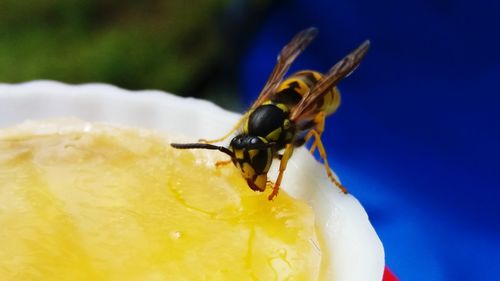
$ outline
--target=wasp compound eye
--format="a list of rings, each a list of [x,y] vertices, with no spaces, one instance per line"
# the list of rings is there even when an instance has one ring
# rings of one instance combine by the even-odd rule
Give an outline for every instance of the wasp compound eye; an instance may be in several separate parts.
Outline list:
[[[233,138],[230,143],[230,146],[236,149],[240,149],[244,148],[244,144],[243,139],[245,136],[239,135]]]

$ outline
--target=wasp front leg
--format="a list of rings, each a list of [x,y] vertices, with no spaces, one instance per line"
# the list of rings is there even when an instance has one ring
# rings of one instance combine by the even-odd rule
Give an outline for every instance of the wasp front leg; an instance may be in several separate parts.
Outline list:
[[[233,162],[232,161],[230,158],[229,160],[225,160],[217,161],[215,164],[216,168],[218,168],[229,164]]]
[[[314,136],[315,139],[314,142],[317,146],[321,158],[322,158],[327,174],[330,179],[343,193],[347,194],[348,192],[346,188],[334,177],[332,172],[329,166],[327,158],[326,151],[322,143],[320,134],[314,129],[311,129],[306,136],[306,140]]]
[[[273,200],[278,194],[282,179],[287,166],[288,161],[292,155],[294,147],[293,144],[288,144],[285,146],[285,150],[281,158],[278,177],[277,178],[274,184],[272,193],[268,196],[268,200]]]

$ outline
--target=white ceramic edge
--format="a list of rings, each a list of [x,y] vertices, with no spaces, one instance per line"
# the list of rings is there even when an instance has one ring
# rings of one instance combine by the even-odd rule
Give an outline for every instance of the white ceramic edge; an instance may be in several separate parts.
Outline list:
[[[195,140],[199,138],[216,138],[228,131],[235,123],[240,115],[224,110],[210,102],[189,98],[181,98],[164,92],[152,90],[136,91],[129,91],[105,84],[69,85],[52,81],[35,81],[19,84],[0,84],[0,128],[10,127],[28,120],[34,120],[64,117],[76,117],[86,121],[97,121],[129,126],[153,129],[168,133],[173,132],[184,135]],[[286,171],[283,183],[284,190],[292,196],[307,201],[313,208],[316,214],[317,224],[325,239],[325,246],[330,249],[330,265],[327,280],[377,281],[382,280],[384,265],[384,250],[381,242],[369,221],[366,212],[354,196],[343,194],[331,184],[322,166],[304,149],[297,149]],[[270,175],[275,176],[276,170]]]

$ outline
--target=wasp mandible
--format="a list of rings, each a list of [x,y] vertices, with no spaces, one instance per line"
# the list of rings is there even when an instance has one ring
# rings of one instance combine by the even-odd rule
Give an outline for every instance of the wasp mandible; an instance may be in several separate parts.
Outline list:
[[[208,141],[203,139],[198,143],[172,143],[171,146],[178,149],[203,149],[218,150],[230,156],[231,160],[216,162],[217,166],[232,163],[240,170],[249,187],[255,191],[264,191],[267,186],[272,186],[272,193],[267,197],[270,201],[277,195],[286,167],[295,147],[300,147],[313,138],[313,142],[309,152],[314,153],[317,148],[322,159],[329,178],[342,192],[347,193],[346,189],[333,175],[329,167],[326,152],[321,140],[321,136],[324,130],[325,118],[335,112],[340,104],[340,93],[336,86],[339,81],[350,74],[360,63],[368,51],[370,43],[367,39],[361,45],[337,63],[324,75],[312,70],[300,71],[283,80],[291,64],[315,37],[317,33],[317,28],[309,28],[300,32],[282,49],[277,58],[277,62],[258,98],[232,129],[225,135],[218,139]],[[273,159],[280,159],[279,172],[274,184],[268,180],[267,175],[272,163]],[[212,143],[220,142],[237,132],[231,141],[228,147],[213,145]]]

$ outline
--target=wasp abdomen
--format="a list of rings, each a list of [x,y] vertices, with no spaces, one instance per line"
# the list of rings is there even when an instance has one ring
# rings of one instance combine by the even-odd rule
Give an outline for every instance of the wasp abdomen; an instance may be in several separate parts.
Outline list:
[[[291,107],[296,105],[301,101],[302,97],[300,90],[301,85],[300,81],[292,80],[293,81],[288,81],[288,83],[285,82],[281,84],[281,90],[280,90],[272,97],[272,101],[275,103],[281,103],[287,105]]]
[[[283,103],[289,107],[293,107],[299,103],[302,99],[304,95],[310,91],[311,87],[321,78],[321,74],[319,72],[306,70],[308,71],[302,71],[295,73],[281,83],[278,88],[276,92],[271,99],[275,103]]]
[[[284,104],[290,108],[292,108],[298,104],[307,93],[309,93],[316,83],[322,78],[322,74],[318,72],[310,70],[306,70],[295,73],[281,83],[278,88],[275,94],[271,98],[272,103],[280,103]],[[336,111],[340,104],[340,93],[337,88],[334,86],[318,100],[318,108],[327,115],[329,115]]]

